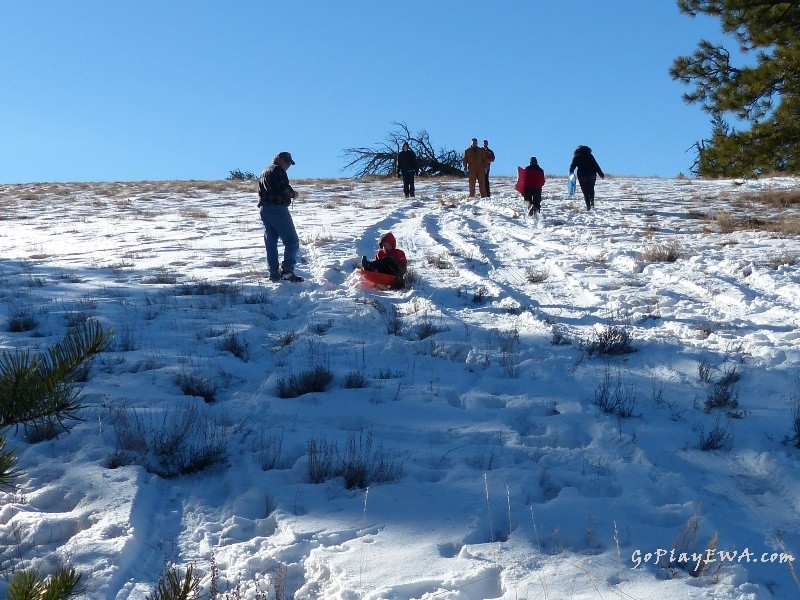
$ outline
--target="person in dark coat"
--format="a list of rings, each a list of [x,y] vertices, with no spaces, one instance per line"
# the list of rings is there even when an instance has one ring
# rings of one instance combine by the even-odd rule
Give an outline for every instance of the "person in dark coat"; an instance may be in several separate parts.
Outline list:
[[[297,194],[289,183],[287,171],[295,162],[289,152],[280,152],[273,158],[273,162],[261,174],[258,187],[260,216],[264,226],[264,237],[270,281],[287,281],[297,283],[304,280],[294,273],[299,247],[299,239],[289,209]],[[283,241],[284,249],[283,261],[279,265],[278,241]]]
[[[483,140],[483,149],[485,154],[486,160],[485,172],[484,176],[485,184],[486,196],[490,197],[491,195],[489,177],[490,172],[491,164],[495,159],[495,153],[489,148],[488,144],[488,140]]]
[[[543,170],[539,165],[536,157],[531,157],[529,166],[525,167],[525,177],[524,198],[529,206],[528,215],[533,216],[539,214],[541,209],[542,195],[542,191],[545,181],[545,175]]]
[[[397,176],[402,177],[404,194],[406,198],[415,196],[415,185],[414,180],[415,176],[419,174],[419,169],[416,154],[410,149],[409,145],[406,141],[397,156]]]
[[[591,147],[580,145],[576,149],[569,170],[570,175],[577,170],[577,178],[585,200],[587,211],[594,207],[596,176],[604,178],[604,174],[592,153]]]

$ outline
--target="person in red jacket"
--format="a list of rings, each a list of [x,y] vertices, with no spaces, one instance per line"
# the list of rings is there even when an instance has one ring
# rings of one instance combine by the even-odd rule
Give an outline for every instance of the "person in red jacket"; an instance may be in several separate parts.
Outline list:
[[[538,215],[541,209],[542,195],[542,189],[545,183],[545,177],[543,169],[539,165],[536,157],[531,157],[529,166],[525,167],[525,175],[524,198],[529,205],[528,215],[533,216]]]
[[[398,278],[398,284],[403,281],[407,267],[407,260],[404,252],[396,247],[396,239],[392,233],[388,232],[380,237],[378,241],[380,248],[372,261],[368,260],[366,256],[362,256],[362,268],[367,271],[372,271],[394,275]]]

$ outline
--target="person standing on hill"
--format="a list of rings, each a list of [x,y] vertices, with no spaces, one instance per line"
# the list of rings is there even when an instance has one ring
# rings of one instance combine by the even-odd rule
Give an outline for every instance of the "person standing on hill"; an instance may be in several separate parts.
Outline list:
[[[293,200],[297,198],[297,194],[289,183],[287,171],[295,162],[289,152],[279,152],[273,159],[272,164],[265,168],[259,180],[259,200],[260,216],[264,226],[264,237],[270,281],[287,281],[295,283],[302,282],[303,278],[293,274],[299,248],[299,239],[289,209]],[[278,244],[279,239],[284,243],[284,254],[282,264],[279,265]]]
[[[545,183],[545,176],[544,171],[539,165],[536,157],[531,157],[529,166],[525,168],[524,200],[529,204],[528,216],[535,216],[541,213],[542,189]]]
[[[576,149],[570,166],[569,173],[572,174],[577,168],[577,176],[579,184],[585,200],[587,211],[594,207],[596,176],[604,178],[604,174],[592,153],[591,147],[580,145]]]
[[[489,179],[491,164],[495,159],[495,155],[493,151],[489,148],[488,144],[488,140],[483,140],[483,150],[485,154],[486,162],[484,180],[485,178],[485,186],[486,196],[490,197],[491,195]]]
[[[406,198],[415,197],[415,185],[414,180],[415,176],[419,174],[419,169],[416,154],[410,148],[408,142],[404,142],[401,151],[398,153],[396,163],[397,176],[402,177],[404,194]]]
[[[472,138],[471,146],[464,151],[462,159],[464,170],[467,172],[469,180],[469,197],[475,197],[475,185],[477,180],[481,199],[486,197],[485,179],[486,159],[484,150],[478,146],[477,138]]]

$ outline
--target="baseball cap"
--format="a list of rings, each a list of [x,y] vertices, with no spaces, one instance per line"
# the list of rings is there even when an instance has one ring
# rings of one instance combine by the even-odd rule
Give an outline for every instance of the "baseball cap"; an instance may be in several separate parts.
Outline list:
[[[292,157],[292,156],[289,152],[283,151],[278,154],[278,157],[282,160],[286,161],[292,165],[296,164]]]

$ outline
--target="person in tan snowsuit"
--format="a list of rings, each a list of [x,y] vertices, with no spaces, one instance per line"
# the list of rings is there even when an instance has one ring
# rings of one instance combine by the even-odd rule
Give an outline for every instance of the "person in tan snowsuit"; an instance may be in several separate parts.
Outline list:
[[[474,198],[476,179],[479,186],[480,197],[483,198],[487,196],[485,185],[485,174],[487,163],[485,151],[478,144],[477,138],[473,138],[471,146],[464,151],[462,161],[469,178],[469,196]]]

